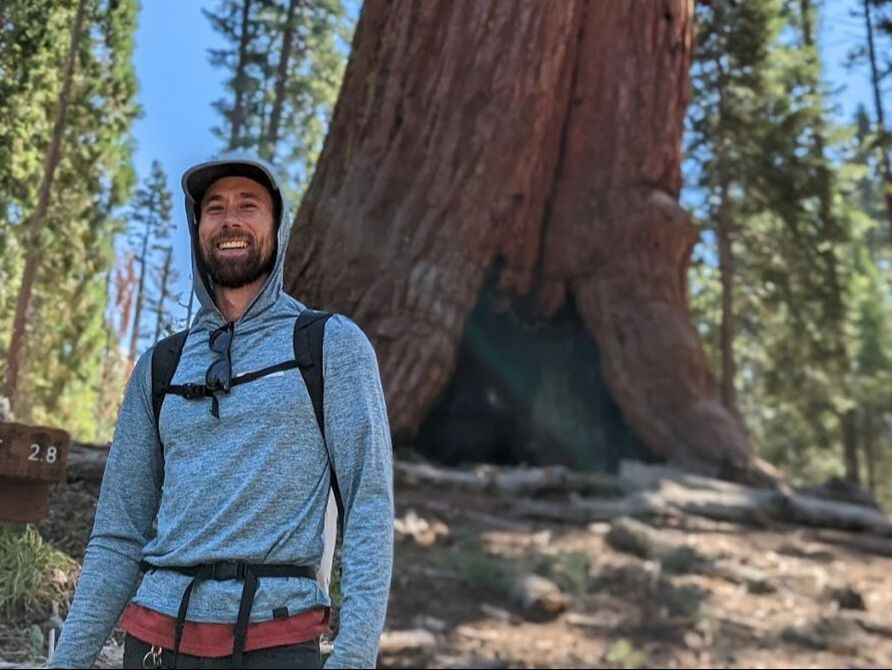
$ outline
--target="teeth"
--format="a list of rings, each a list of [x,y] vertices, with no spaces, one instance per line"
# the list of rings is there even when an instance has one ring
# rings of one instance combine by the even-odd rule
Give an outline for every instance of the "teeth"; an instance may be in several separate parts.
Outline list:
[[[227,249],[244,248],[247,246],[247,242],[244,240],[236,240],[232,241],[221,242],[218,246],[219,249]]]

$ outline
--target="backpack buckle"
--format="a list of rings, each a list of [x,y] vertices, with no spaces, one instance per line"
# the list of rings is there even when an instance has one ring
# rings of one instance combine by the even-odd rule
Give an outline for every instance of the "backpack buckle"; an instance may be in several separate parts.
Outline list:
[[[218,580],[245,579],[246,574],[246,564],[227,561],[223,562],[218,562],[213,564],[211,579]]]
[[[204,397],[206,393],[206,386],[198,384],[187,383],[182,386],[183,392],[183,396],[187,399],[199,399]]]

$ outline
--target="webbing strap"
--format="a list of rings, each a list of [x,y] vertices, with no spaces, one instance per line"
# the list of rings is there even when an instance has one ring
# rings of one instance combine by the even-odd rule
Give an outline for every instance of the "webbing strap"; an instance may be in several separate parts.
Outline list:
[[[211,413],[219,419],[219,401],[217,395],[219,391],[212,390],[203,384],[192,384],[188,383],[181,385],[167,385],[165,392],[183,397],[187,399],[199,399],[205,397],[212,397],[212,404]],[[250,382],[277,372],[292,369],[299,366],[299,362],[292,360],[240,375],[231,379],[230,386],[234,386]]]
[[[191,596],[196,585],[205,580],[223,581],[233,579],[244,581],[240,605],[235,626],[232,663],[233,667],[241,667],[243,661],[247,629],[254,600],[258,586],[258,578],[269,577],[299,577],[315,579],[315,567],[286,564],[260,564],[240,562],[221,562],[188,566],[156,566],[146,561],[142,561],[139,566],[144,573],[153,570],[169,570],[192,577],[183,594],[179,608],[175,627],[173,664],[176,669],[179,658],[180,648]]]

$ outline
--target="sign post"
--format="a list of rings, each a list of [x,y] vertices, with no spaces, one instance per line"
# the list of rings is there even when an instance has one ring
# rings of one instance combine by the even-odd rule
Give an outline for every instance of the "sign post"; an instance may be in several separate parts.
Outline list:
[[[36,522],[46,517],[50,485],[65,478],[70,437],[67,432],[59,429],[15,423],[0,423],[0,522]]]

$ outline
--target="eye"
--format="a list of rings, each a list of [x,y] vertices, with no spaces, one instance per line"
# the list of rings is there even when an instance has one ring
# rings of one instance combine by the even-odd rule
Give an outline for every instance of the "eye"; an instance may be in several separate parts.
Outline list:
[[[216,205],[212,205],[206,209],[206,213],[211,214],[217,214],[221,212],[222,212],[222,206]]]
[[[249,201],[242,204],[242,208],[245,209],[254,209],[256,208],[256,204],[252,202]]]

